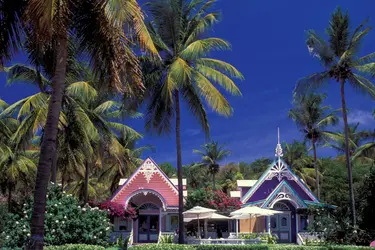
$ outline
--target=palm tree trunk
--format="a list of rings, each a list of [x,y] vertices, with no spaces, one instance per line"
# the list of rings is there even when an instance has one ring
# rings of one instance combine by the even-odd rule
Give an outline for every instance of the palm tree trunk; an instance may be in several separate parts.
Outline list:
[[[61,183],[62,191],[64,191],[65,179],[64,175],[63,174],[62,172],[61,177]]]
[[[177,165],[178,185],[178,189],[179,211],[179,228],[178,226],[179,232],[179,244],[184,244],[184,230],[183,211],[184,207],[183,194],[182,173],[182,164],[181,145],[180,124],[181,126],[180,114],[179,91],[177,90],[176,89],[174,93],[175,97],[175,101],[176,121],[176,138],[177,160]]]
[[[11,213],[12,211],[12,204],[11,206],[12,198],[12,185],[10,181],[8,181],[8,213]]]
[[[40,153],[40,157],[37,172],[36,182],[34,194],[34,201],[31,220],[31,237],[27,247],[27,249],[42,250],[44,243],[44,222],[46,203],[47,186],[50,179],[51,167],[56,151],[56,141],[58,129],[58,124],[65,84],[67,60],[68,34],[64,33],[57,38],[57,53],[55,70],[51,88],[53,89],[48,108],[47,118]]]
[[[353,226],[356,226],[356,219],[355,202],[353,184],[352,170],[350,158],[348,133],[349,133],[348,127],[347,114],[345,98],[345,92],[344,87],[345,81],[344,79],[340,79],[341,98],[343,117],[344,126],[345,146],[345,157],[348,174],[349,191],[350,205],[352,218],[352,222]]]
[[[312,141],[313,152],[314,156],[313,155],[314,159],[314,165],[316,177],[316,190],[317,198],[320,199],[320,184],[319,171],[317,163],[317,155],[315,142],[315,138],[313,138]]]
[[[57,147],[55,144],[56,152],[53,158],[52,163],[51,178],[51,182],[55,183],[56,184],[57,167]]]
[[[89,165],[90,164],[86,163],[85,170],[85,174],[84,191],[84,204],[87,204],[88,200],[88,194],[89,178]]]
[[[215,175],[216,174],[212,173],[212,190],[215,190]]]

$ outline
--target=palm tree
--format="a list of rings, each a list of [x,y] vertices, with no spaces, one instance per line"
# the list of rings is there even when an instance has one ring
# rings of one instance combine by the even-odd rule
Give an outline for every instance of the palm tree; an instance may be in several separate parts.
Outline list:
[[[315,174],[316,188],[316,193],[319,200],[320,198],[320,188],[319,171],[317,161],[317,153],[316,148],[317,144],[321,144],[334,136],[334,133],[327,131],[326,127],[334,125],[338,123],[338,119],[334,113],[326,113],[330,111],[330,107],[326,106],[321,106],[326,96],[322,95],[311,94],[303,96],[303,97],[294,101],[295,107],[289,111],[288,115],[295,121],[297,125],[300,129],[304,136],[305,140],[310,142],[312,147],[313,151]]]
[[[292,143],[284,143],[283,145],[284,151],[284,155],[283,159],[288,165],[310,188],[313,187],[316,189],[316,173],[314,167],[313,169],[314,164],[314,160],[308,155],[308,150],[306,146],[306,142],[302,142],[294,140]],[[322,177],[319,166],[321,165],[319,158],[317,161],[318,169],[318,177]]]
[[[182,170],[184,179],[185,178],[187,178],[187,186],[193,190],[201,188],[206,187],[208,186],[207,182],[206,173],[207,172],[205,168],[195,163],[191,163],[193,164],[183,166]]]
[[[307,32],[308,37],[306,42],[310,52],[313,56],[319,59],[325,70],[322,72],[315,73],[298,81],[294,92],[298,94],[321,86],[325,83],[329,83],[332,79],[340,85],[342,115],[344,124],[345,146],[345,153],[346,165],[348,173],[349,193],[351,206],[352,224],[356,226],[356,218],[352,171],[350,159],[349,144],[349,137],[346,102],[345,97],[345,83],[349,83],[353,87],[374,98],[375,98],[375,87],[372,82],[362,75],[374,76],[375,68],[375,52],[361,57],[358,56],[358,52],[363,39],[371,29],[366,26],[366,21],[361,24],[352,32],[350,30],[350,22],[348,13],[344,13],[338,8],[333,14],[326,32],[328,36],[328,42],[311,30]]]
[[[373,133],[371,131],[365,130],[359,130],[359,127],[360,123],[355,123],[357,124],[349,124],[348,127],[349,149],[349,153],[350,157],[353,157],[359,147],[361,147],[365,142],[374,137]],[[335,133],[339,136],[334,137],[327,145],[327,146],[332,148],[336,150],[339,154],[341,154],[345,153],[345,138],[343,132],[339,131]]]
[[[220,50],[228,50],[230,47],[229,43],[219,38],[207,37],[207,33],[218,20],[219,12],[211,12],[212,6],[217,0],[206,1],[202,0],[185,1],[173,0],[149,1],[148,8],[152,21],[148,27],[153,40],[157,47],[162,61],[155,63],[144,57],[144,69],[145,81],[150,87],[150,101],[147,108],[146,125],[147,131],[156,130],[159,134],[172,132],[171,120],[175,117],[175,126],[179,199],[179,243],[184,242],[182,174],[181,133],[181,102],[185,101],[190,112],[195,116],[207,136],[209,135],[208,121],[202,98],[206,101],[207,105],[216,112],[225,116],[230,116],[233,111],[229,103],[216,87],[214,82],[233,95],[241,95],[241,92],[230,77],[243,78],[240,72],[230,64],[219,60],[207,57],[211,51]]]
[[[30,148],[21,147],[16,143],[17,139],[15,135],[20,122],[12,117],[1,117],[0,122],[0,133],[1,137],[0,142],[0,176],[1,174],[0,182],[4,183],[8,192],[8,211],[11,212],[12,196],[12,192],[17,184],[23,179],[26,183],[30,181],[34,175],[36,170],[36,166],[35,161],[38,156],[38,150],[34,150]],[[0,112],[7,108],[8,104],[4,101],[0,99]]]
[[[113,194],[118,188],[119,182],[121,178],[125,178],[130,176],[137,168],[142,162],[141,156],[145,150],[152,150],[152,147],[147,145],[140,147],[136,147],[137,142],[140,137],[133,134],[121,132],[118,141],[122,147],[120,151],[112,157],[105,158],[103,164],[103,171],[101,174],[100,179],[110,183],[110,190]]]
[[[217,141],[216,142],[212,142],[202,145],[203,151],[197,150],[193,150],[193,152],[198,154],[201,155],[201,162],[197,164],[208,169],[208,173],[212,175],[212,189],[215,190],[215,177],[217,173],[218,173],[220,169],[219,166],[219,162],[231,154],[231,151],[224,149],[224,145],[219,145]]]
[[[29,0],[23,15],[25,24],[26,33],[37,60],[33,61],[39,67],[39,59],[44,55],[48,55],[48,49],[52,47],[54,62],[54,70],[52,84],[52,94],[50,99],[42,143],[34,197],[35,200],[31,222],[31,237],[29,249],[43,249],[44,214],[46,199],[46,193],[50,170],[56,154],[56,142],[59,117],[65,85],[68,56],[68,41],[73,38],[80,52],[84,54],[85,58],[89,58],[92,67],[96,69],[96,73],[111,89],[126,92],[142,86],[141,74],[137,58],[130,48],[132,40],[137,40],[142,47],[156,54],[156,52],[143,21],[143,16],[136,1],[124,1],[120,4],[116,1],[103,1],[99,2],[90,0],[76,1],[67,0],[48,2],[40,0]],[[133,32],[125,35],[125,25],[128,31]]]
[[[63,104],[60,119],[58,142],[59,153],[57,159],[58,165],[64,166],[62,176],[65,179],[72,179],[65,174],[73,172],[74,179],[82,173],[82,168],[84,168],[83,195],[78,197],[83,198],[84,203],[87,203],[89,196],[89,178],[92,165],[102,165],[103,158],[99,152],[107,151],[105,159],[107,162],[113,159],[123,165],[124,161],[129,168],[131,163],[127,159],[132,152],[122,146],[130,146],[126,144],[121,145],[117,134],[122,135],[122,139],[126,137],[138,139],[142,136],[129,127],[121,123],[115,122],[125,117],[140,117],[138,113],[126,109],[116,102],[110,99],[112,96],[106,93],[101,93],[97,90],[100,86],[87,67],[81,66],[81,77],[88,77],[89,81],[82,81],[71,76],[69,80],[78,80],[72,83],[67,83],[68,86],[63,97]],[[19,119],[26,115],[29,122],[25,123],[17,132],[20,141],[29,141],[28,136],[37,133],[36,129],[45,126],[45,118],[47,115],[47,103],[50,95],[42,92],[23,99],[7,108],[2,115],[8,115],[18,111],[18,117]],[[22,80],[24,82],[38,85],[37,81],[38,75],[37,71],[33,68],[22,65],[15,65],[6,69],[8,76],[8,82],[11,83]],[[41,74],[39,74],[44,86],[50,86],[51,82]]]

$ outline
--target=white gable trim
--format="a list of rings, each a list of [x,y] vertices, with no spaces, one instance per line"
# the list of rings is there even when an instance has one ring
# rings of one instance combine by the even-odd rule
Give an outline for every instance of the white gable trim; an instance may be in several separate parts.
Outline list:
[[[147,182],[150,182],[154,175],[157,174],[161,176],[164,181],[177,196],[178,194],[178,189],[151,158],[149,156],[132,175],[125,182],[119,189],[119,190],[111,199],[111,200],[115,200],[122,192],[123,189],[132,183],[135,179],[137,176],[141,175],[145,178]]]
[[[284,177],[288,179],[289,180],[294,180],[302,189],[314,202],[319,203],[319,201],[314,195],[300,179],[295,175],[284,161],[280,158],[278,160],[273,162],[267,169],[259,179],[255,185],[247,192],[241,200],[242,203],[246,203],[262,184],[265,180],[270,180],[275,177],[280,181]]]

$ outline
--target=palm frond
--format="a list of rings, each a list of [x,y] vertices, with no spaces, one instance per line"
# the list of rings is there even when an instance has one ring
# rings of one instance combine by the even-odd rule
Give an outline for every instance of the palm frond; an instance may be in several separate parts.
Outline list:
[[[77,101],[81,101],[83,103],[89,103],[89,102],[94,100],[97,98],[98,94],[95,88],[88,83],[88,82],[81,81],[79,82],[75,82],[69,85],[66,89],[66,93]]]
[[[197,91],[194,87],[189,84],[186,84],[181,90],[181,94],[183,98],[186,102],[191,114],[195,117],[200,124],[206,136],[209,136],[210,132],[209,125],[207,114],[203,104],[199,95]]]
[[[323,71],[325,72],[315,73],[307,77],[298,80],[294,90],[293,91],[295,95],[300,95],[314,90],[329,82],[330,77],[328,71]]]
[[[368,79],[357,74],[352,73],[348,78],[350,85],[356,90],[362,93],[369,95],[370,97],[375,99],[375,87],[373,83],[369,80]]]
[[[194,73],[194,77],[195,81],[200,93],[206,101],[209,106],[216,112],[219,114],[226,116],[230,116],[232,114],[233,110],[229,103],[226,99],[212,84],[205,76],[200,73],[196,71]]]
[[[195,61],[197,65],[201,65],[205,66],[210,67],[219,71],[231,77],[237,78],[241,80],[245,79],[244,78],[242,74],[236,68],[230,64],[223,61],[217,59],[207,58],[200,58]]]
[[[221,72],[209,67],[197,64],[196,68],[200,73],[209,79],[218,84],[231,94],[237,96],[242,96],[241,92],[234,82],[229,77],[222,73]]]
[[[231,48],[230,44],[226,41],[222,39],[218,38],[205,38],[207,39],[197,40],[188,45],[185,49],[181,51],[180,56],[185,60],[191,60],[198,59],[198,58],[206,56],[212,51],[230,50]]]
[[[328,66],[329,65],[335,60],[334,55],[331,49],[324,39],[316,34],[314,30],[311,30],[307,31],[307,36],[306,43],[311,54],[316,57],[321,61],[324,66]]]
[[[46,91],[47,87],[51,85],[51,82],[37,70],[29,66],[20,64],[16,64],[9,67],[4,68],[5,73],[6,71],[7,77],[7,84],[12,84],[16,82],[20,82],[30,84],[37,85],[42,92]]]

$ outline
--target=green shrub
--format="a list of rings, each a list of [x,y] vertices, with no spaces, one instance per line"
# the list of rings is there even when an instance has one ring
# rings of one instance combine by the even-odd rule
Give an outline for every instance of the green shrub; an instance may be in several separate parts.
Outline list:
[[[134,250],[194,250],[197,249],[193,246],[189,245],[168,244],[143,244],[145,245],[140,245],[134,246],[130,249]]]
[[[168,235],[161,235],[159,241],[159,243],[164,244],[172,244],[174,240],[174,235],[170,234]]]
[[[92,245],[78,244],[66,244],[68,245],[56,246],[49,246],[43,248],[46,250],[104,250],[105,248],[101,246]]]
[[[266,245],[252,244],[248,244],[250,245],[198,245],[196,246],[196,250],[269,250],[269,247]]]
[[[51,185],[48,190],[48,198],[46,207],[45,222],[45,245],[83,244],[98,245],[106,246],[108,242],[111,225],[106,211],[102,211],[96,208],[86,207],[79,206],[78,200],[73,197],[62,192],[58,185]],[[24,204],[22,214],[8,214],[4,231],[0,236],[4,241],[4,246],[11,248],[22,247],[28,239],[30,235],[30,227],[29,227],[32,209],[32,199]]]

